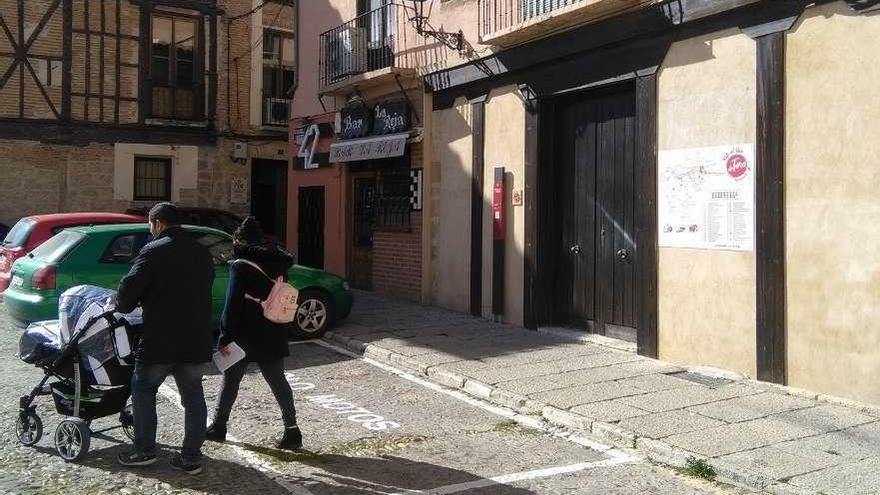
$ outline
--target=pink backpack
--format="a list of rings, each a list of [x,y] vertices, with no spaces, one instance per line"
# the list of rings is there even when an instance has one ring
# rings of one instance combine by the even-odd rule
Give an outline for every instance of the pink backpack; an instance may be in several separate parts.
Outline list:
[[[273,282],[273,286],[269,294],[265,300],[260,300],[245,293],[245,298],[259,303],[262,307],[264,317],[272,322],[282,324],[290,323],[295,320],[296,312],[298,307],[297,302],[299,293],[297,289],[285,282],[281,276],[273,280],[255,263],[243,259],[239,259],[234,262],[240,262],[248,265],[256,269]]]

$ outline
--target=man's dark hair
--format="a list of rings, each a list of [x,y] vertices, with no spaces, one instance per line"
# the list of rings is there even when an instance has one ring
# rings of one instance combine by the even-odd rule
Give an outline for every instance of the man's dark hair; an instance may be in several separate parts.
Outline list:
[[[164,202],[155,205],[149,212],[149,218],[150,222],[157,221],[167,226],[175,226],[180,225],[180,214],[178,208],[173,204],[168,202]]]

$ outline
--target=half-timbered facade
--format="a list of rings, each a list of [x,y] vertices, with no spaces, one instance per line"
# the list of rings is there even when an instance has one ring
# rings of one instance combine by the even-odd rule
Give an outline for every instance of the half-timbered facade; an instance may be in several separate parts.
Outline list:
[[[252,177],[259,178],[261,197],[269,197],[273,186],[281,192],[287,163],[285,144],[290,101],[295,84],[294,34],[295,20],[293,1],[169,0],[0,0],[0,195],[0,221],[9,223],[26,214],[82,210],[121,210],[162,200],[245,211],[254,209]],[[269,220],[283,226],[283,218]]]

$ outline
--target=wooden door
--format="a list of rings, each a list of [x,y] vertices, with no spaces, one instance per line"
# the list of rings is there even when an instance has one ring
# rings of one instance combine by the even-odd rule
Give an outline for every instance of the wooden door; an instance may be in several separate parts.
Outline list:
[[[251,213],[258,218],[265,233],[284,243],[286,239],[288,182],[288,170],[286,161],[274,160],[253,160],[252,166],[251,203]]]
[[[325,194],[324,186],[299,188],[299,216],[298,249],[299,258],[297,262],[301,265],[319,269],[324,269]]]
[[[558,222],[559,241],[555,250],[559,258],[556,298],[559,303],[560,319],[591,328],[594,332],[628,340],[635,341],[634,269],[637,253],[634,226],[635,198],[634,179],[634,127],[635,105],[634,92],[628,87],[565,98],[556,102],[555,121],[555,143],[556,187],[558,203],[554,220]]]
[[[377,182],[374,173],[352,175],[351,194],[352,201],[351,218],[351,257],[349,279],[353,287],[364,290],[372,290],[373,244],[373,236],[375,224],[375,202]]]

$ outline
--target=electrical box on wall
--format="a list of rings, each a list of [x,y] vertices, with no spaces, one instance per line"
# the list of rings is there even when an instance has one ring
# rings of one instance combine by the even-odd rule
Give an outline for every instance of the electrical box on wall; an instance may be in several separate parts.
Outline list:
[[[247,160],[248,156],[248,144],[245,142],[235,142],[233,146],[233,150],[232,157],[235,160]]]

